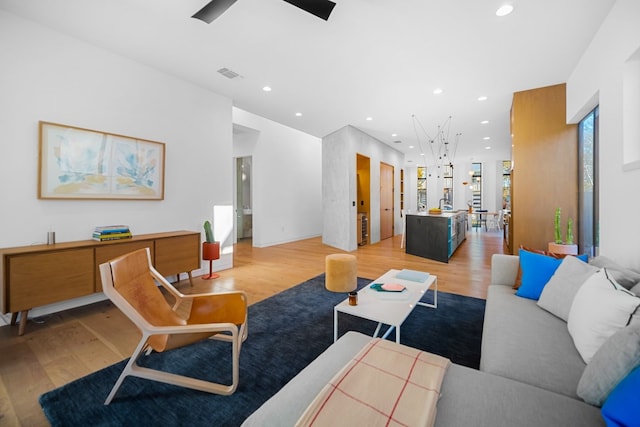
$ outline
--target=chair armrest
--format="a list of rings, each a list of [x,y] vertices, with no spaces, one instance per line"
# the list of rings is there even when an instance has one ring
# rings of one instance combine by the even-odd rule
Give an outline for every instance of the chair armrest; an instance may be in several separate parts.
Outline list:
[[[494,254],[491,260],[491,285],[513,286],[515,284],[518,273],[519,263],[519,257],[514,255]]]

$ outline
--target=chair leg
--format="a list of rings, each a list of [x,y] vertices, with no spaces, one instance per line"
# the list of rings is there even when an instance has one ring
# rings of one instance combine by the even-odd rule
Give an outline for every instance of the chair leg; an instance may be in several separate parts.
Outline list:
[[[141,354],[146,348],[148,339],[150,337],[144,335],[130,358],[122,372],[105,401],[104,404],[105,406],[110,404],[123,382],[126,377],[130,375],[133,370],[133,366],[135,365],[138,358]]]

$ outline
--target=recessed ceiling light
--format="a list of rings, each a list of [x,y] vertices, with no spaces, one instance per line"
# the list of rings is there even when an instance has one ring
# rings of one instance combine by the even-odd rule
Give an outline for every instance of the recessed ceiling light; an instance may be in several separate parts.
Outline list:
[[[485,149],[487,150],[489,150],[493,147],[489,146],[486,146]]]
[[[483,124],[487,124],[490,122],[488,120],[484,120],[480,123]]]
[[[374,119],[371,117],[367,117],[366,119],[367,121],[371,121]]]
[[[438,95],[443,93],[443,89],[439,88],[437,88],[433,90],[433,94]]]
[[[511,13],[514,9],[513,5],[509,4],[504,4],[497,9],[496,14],[497,16],[502,17],[507,15]]]
[[[484,101],[488,99],[487,96],[480,96],[479,98],[478,96],[478,101]]]
[[[397,133],[394,133],[390,135],[393,137],[397,137]]]
[[[301,112],[297,112],[294,114],[298,117],[302,116],[302,113]]]
[[[271,87],[268,86],[264,86],[262,89],[263,91],[268,92],[272,91]]]
[[[425,154],[424,153],[420,153],[421,156],[425,156]]]
[[[412,149],[415,147],[412,145],[410,145],[409,148]]]
[[[487,136],[482,139],[484,140],[490,140],[490,138],[491,137]]]

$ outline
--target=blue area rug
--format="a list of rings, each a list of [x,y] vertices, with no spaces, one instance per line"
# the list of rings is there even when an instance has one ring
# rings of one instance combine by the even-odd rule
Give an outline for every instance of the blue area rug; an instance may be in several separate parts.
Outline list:
[[[52,426],[130,426],[153,425],[190,426],[238,426],[254,411],[333,342],[333,307],[346,297],[342,294],[332,293],[324,289],[324,274],[249,307],[249,335],[241,350],[239,387],[232,396],[219,396],[128,376],[111,405],[103,406],[104,401],[120,373],[126,361],[118,363],[44,394],[40,398],[40,404]],[[475,368],[479,366],[485,300],[438,292],[438,309],[417,307],[402,326],[401,343],[448,357],[455,363]],[[192,346],[146,357],[142,364],[204,379],[230,382],[230,344],[206,340]],[[353,329],[371,335],[377,326],[372,322],[342,314],[339,319],[339,335]],[[358,279],[359,287],[366,286],[371,280]],[[430,291],[423,299],[430,303],[434,295]],[[387,339],[396,340],[393,331]]]

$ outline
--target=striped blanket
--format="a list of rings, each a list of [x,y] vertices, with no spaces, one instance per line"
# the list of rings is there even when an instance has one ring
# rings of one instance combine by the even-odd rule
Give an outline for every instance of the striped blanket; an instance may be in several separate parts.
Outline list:
[[[326,426],[349,425],[384,426],[432,426],[435,420],[437,403],[443,378],[450,363],[448,359],[386,340],[373,339],[323,388],[298,421],[297,426]]]

